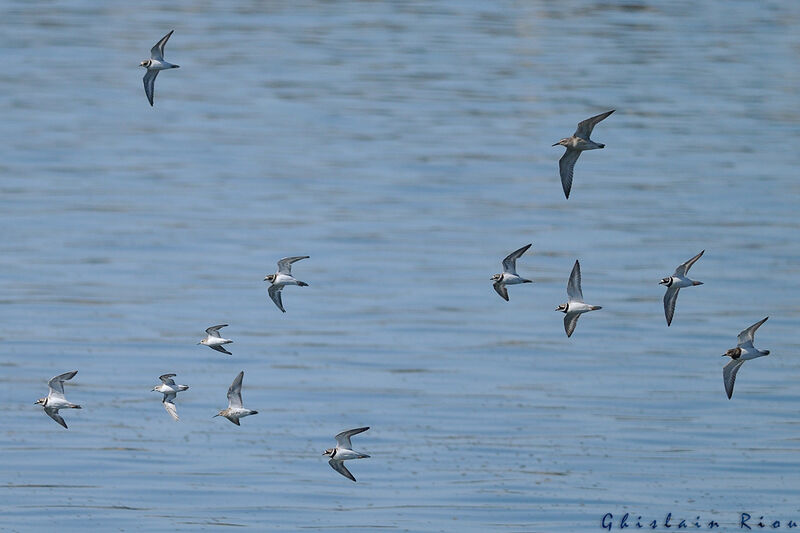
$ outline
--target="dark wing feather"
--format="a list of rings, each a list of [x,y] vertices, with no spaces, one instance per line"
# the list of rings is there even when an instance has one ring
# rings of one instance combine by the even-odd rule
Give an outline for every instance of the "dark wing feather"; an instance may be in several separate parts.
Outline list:
[[[763,323],[767,321],[769,317],[765,317],[765,318],[758,322],[752,325],[738,334],[738,345],[741,346],[750,343],[752,344],[754,340],[754,335],[756,331]]]
[[[574,135],[574,136],[589,140],[591,134],[595,126],[614,112],[616,110],[610,110],[610,111],[591,117],[579,123]]]
[[[678,266],[675,271],[674,276],[685,276],[688,272],[692,265],[704,254],[704,250],[698,254],[684,263]]]
[[[67,425],[63,418],[59,415],[57,410],[54,410],[46,408],[44,410],[46,414],[63,427],[68,429]]]
[[[173,33],[174,29],[167,34],[160,40],[151,48],[151,58],[159,61],[163,61],[164,47],[167,42]]]
[[[329,464],[334,470],[338,472],[342,475],[355,482],[357,481],[350,472],[345,466],[343,461],[337,461],[334,459],[329,460]]]
[[[517,275],[516,268],[516,260],[524,254],[532,245],[532,243],[522,247],[508,255],[503,261],[502,264],[505,272],[512,274]]]
[[[577,324],[578,319],[581,315],[578,313],[566,313],[564,319],[564,324],[566,333],[569,338],[572,334]]]
[[[670,326],[672,321],[675,309],[677,299],[678,295],[680,289],[676,287],[668,287],[664,296],[663,300],[666,319],[668,326]]]
[[[147,70],[144,76],[143,80],[145,92],[151,107],[154,105],[154,82],[158,74],[159,70]]]
[[[211,348],[216,351],[229,355],[233,354],[227,350],[221,345],[215,345],[213,346],[208,346]]]
[[[498,282],[494,282],[493,285],[494,290],[506,301],[509,301],[508,291],[504,283]]]
[[[568,199],[570,194],[573,180],[573,174],[574,166],[579,157],[581,152],[579,150],[567,149],[563,156],[559,161],[560,174],[563,190],[567,199]]]
[[[337,441],[337,445],[342,448],[351,449],[351,442],[350,438],[355,435],[367,431],[370,427],[362,427],[344,431],[340,433],[335,436],[335,440]]]
[[[282,304],[282,299],[281,294],[282,286],[271,285],[268,290],[268,294],[273,301],[280,310],[285,313],[286,312]]]
[[[726,392],[728,399],[731,399],[733,392],[736,376],[744,361],[740,359],[734,360],[732,359],[723,369],[723,378]]]

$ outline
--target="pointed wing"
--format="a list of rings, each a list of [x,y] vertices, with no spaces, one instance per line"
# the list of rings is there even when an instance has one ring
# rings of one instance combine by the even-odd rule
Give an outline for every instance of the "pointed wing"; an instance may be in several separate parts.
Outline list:
[[[579,123],[575,132],[574,136],[588,140],[595,126],[614,112],[616,110],[612,110],[589,118]]]
[[[174,29],[167,34],[152,47],[151,52],[151,59],[162,61],[164,60],[163,53],[164,55],[164,47],[167,42],[173,33]]]
[[[572,334],[577,324],[578,318],[580,317],[580,313],[566,313],[564,319],[564,324],[566,333],[569,338]]]
[[[75,371],[67,372],[51,378],[48,383],[49,389],[49,395],[47,396],[63,399],[65,399],[64,394],[63,382],[72,379],[77,374],[77,370]]]
[[[503,260],[502,264],[505,272],[510,274],[517,275],[516,268],[516,260],[524,254],[532,245],[531,243],[515,251],[510,254]]]
[[[667,288],[666,292],[663,299],[665,315],[667,322],[668,326],[670,326],[672,321],[675,309],[677,299],[680,288],[673,286]]]
[[[367,431],[370,427],[363,427],[344,431],[336,435],[335,438],[338,447],[347,449],[351,449],[351,443],[350,438],[354,435]]]
[[[232,353],[227,350],[221,345],[209,345],[210,348],[221,353],[227,354],[228,355],[232,355]]]
[[[738,346],[741,347],[747,346],[752,347],[754,339],[754,335],[756,331],[769,317],[765,317],[765,318],[758,322],[752,325],[738,334]]]
[[[145,92],[151,107],[154,105],[154,82],[158,74],[159,70],[150,70],[148,69],[143,77],[143,81]]]
[[[574,166],[580,155],[581,151],[568,148],[562,157],[559,161],[560,174],[563,190],[567,199],[569,198],[573,180],[573,172]]]
[[[740,359],[732,360],[723,368],[723,379],[728,399],[731,399],[733,392],[736,376],[740,368],[744,364],[744,360]]]
[[[220,324],[222,325],[217,325],[207,328],[205,331],[209,336],[214,337],[220,337],[219,330],[220,329],[228,326],[228,324]]]
[[[281,294],[282,286],[271,285],[268,289],[268,293],[271,299],[282,312],[286,312],[282,304],[282,299]]]
[[[227,396],[229,404],[228,406],[229,408],[234,407],[242,408],[243,407],[242,403],[241,392],[243,376],[244,372],[240,370],[240,372],[233,381],[227,392]]]
[[[59,424],[65,428],[69,428],[64,420],[59,414],[57,409],[53,409],[45,407],[44,410],[46,414]]]
[[[343,461],[337,461],[334,459],[329,460],[329,464],[334,470],[338,472],[342,475],[355,482],[356,480],[350,472],[345,466]]]
[[[278,261],[278,273],[280,274],[291,275],[291,267],[292,263],[299,261],[303,259],[309,258],[311,256],[295,256],[291,257],[284,258]]]
[[[704,254],[704,250],[689,260],[682,264],[677,267],[673,275],[682,277],[686,275],[693,264]]]
[[[168,393],[170,394],[165,394],[162,403],[165,409],[171,416],[174,420],[178,421],[179,419],[174,401],[176,397],[176,393]]]
[[[579,262],[580,261],[576,260],[569,279],[567,287],[568,301],[571,302],[583,302],[583,296],[581,286],[581,272]]]
[[[509,301],[509,298],[506,286],[502,283],[498,281],[493,283],[493,287],[496,292],[506,301]]]
[[[169,385],[175,385],[175,383],[173,379],[171,379],[177,375],[173,373],[170,373],[159,376],[159,378],[164,384]]]

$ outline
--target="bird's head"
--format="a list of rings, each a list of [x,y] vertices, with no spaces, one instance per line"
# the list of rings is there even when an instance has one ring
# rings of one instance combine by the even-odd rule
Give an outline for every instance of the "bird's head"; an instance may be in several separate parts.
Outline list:
[[[658,283],[666,286],[670,286],[672,282],[672,278],[670,277],[666,277],[662,279],[660,279],[662,280]]]
[[[567,146],[568,143],[570,139],[568,138],[564,138],[562,139],[556,143],[555,143],[551,146],[559,146],[559,145],[563,146]]]
[[[45,401],[46,403],[46,398],[39,398],[35,403],[35,405],[40,405],[38,404],[44,405]]]
[[[725,352],[727,353],[722,354],[722,358],[723,357],[727,356],[733,358],[731,359],[736,359],[740,357],[742,351],[740,347],[730,349]]]
[[[332,455],[335,449],[336,448],[331,448],[325,450],[322,455]]]
[[[147,59],[149,60],[141,61],[139,66],[142,67],[147,68],[150,66],[151,62],[151,60]]]
[[[499,281],[502,279],[503,275],[501,274],[494,274],[490,279],[493,281]]]
[[[202,340],[196,344],[198,345],[205,345],[207,341],[207,339],[205,338],[204,339],[200,339]]]
[[[267,281],[271,283],[273,282],[276,276],[275,274],[273,274],[266,276],[263,281]]]
[[[561,304],[554,310],[557,311],[558,311],[566,313],[567,311],[568,305],[566,304]]]

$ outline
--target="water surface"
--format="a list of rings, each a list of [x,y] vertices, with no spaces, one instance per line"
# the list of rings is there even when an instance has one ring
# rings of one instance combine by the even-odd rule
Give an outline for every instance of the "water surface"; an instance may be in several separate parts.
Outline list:
[[[3,1],[0,52],[14,66],[0,71],[0,223],[6,238],[0,260],[1,297],[0,528],[13,531],[84,530],[88,523],[110,530],[191,531],[238,525],[256,530],[593,531],[604,513],[714,519],[731,526],[742,512],[799,520],[800,458],[798,305],[798,154],[792,144],[800,133],[798,5],[784,2],[481,2],[299,3],[18,1]],[[580,157],[570,201],[563,199],[553,142],[571,133],[578,121],[613,107],[618,110],[593,133],[607,148]],[[731,402],[724,395],[719,355],[734,344],[738,331],[769,314],[756,343],[773,354],[743,367]],[[672,327],[665,326],[658,280],[703,248],[707,252],[691,271],[705,286],[682,291]],[[571,340],[554,308],[565,299],[566,280],[575,258],[582,262],[585,299],[604,308],[582,318]],[[366,424],[373,428],[352,440],[371,459],[349,463],[356,485],[333,472],[321,455],[337,431]],[[34,405],[52,375],[78,368],[66,394],[84,410],[64,413],[70,430],[59,428]],[[147,105],[138,64],[161,35],[174,28],[165,56],[182,67],[157,77],[154,109]],[[293,272],[311,286],[284,290],[284,315],[269,301],[263,280],[281,256],[307,255]],[[498,299],[489,282],[506,253],[533,241],[518,270],[535,284],[510,288],[511,302]],[[238,371],[244,370],[244,405],[260,411],[237,427],[211,415],[226,405],[225,391]],[[150,389],[166,371],[192,387],[178,398],[181,423],[171,421]],[[232,358],[197,345],[206,326],[227,322]]]

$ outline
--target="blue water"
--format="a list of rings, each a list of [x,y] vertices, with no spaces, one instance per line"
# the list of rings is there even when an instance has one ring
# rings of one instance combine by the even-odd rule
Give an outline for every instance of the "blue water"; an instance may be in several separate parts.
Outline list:
[[[740,513],[800,522],[800,394],[798,181],[800,120],[800,5],[792,2],[290,2],[20,1],[0,2],[0,199],[4,244],[0,259],[0,453],[0,529],[9,531],[82,530],[192,531],[242,525],[254,530],[599,531],[602,514],[713,519],[734,531]],[[549,146],[573,131],[577,121],[616,107],[592,136],[607,147],[580,157],[570,200],[564,198],[556,169],[563,149]],[[731,401],[723,393],[721,353],[735,345],[737,332],[769,314],[755,341],[773,354],[743,366]],[[665,326],[658,280],[703,248],[707,252],[690,272],[705,285],[682,291],[672,327]],[[585,300],[604,309],[582,317],[571,340],[564,335],[560,305],[574,259],[581,259]],[[52,375],[78,368],[66,394],[84,410],[64,412],[70,430],[61,429],[34,405]],[[332,471],[321,454],[341,429],[372,426],[352,443],[372,458],[349,463],[357,484]],[[307,254],[293,272],[311,286],[284,290],[285,315],[269,301],[263,280],[282,256]],[[138,64],[162,35],[174,28],[165,57],[182,68],[158,75],[153,109],[146,102]],[[506,254],[531,241],[534,245],[517,266],[534,284],[511,288],[508,304],[495,295],[489,280]],[[244,405],[260,412],[237,427],[212,415],[226,406],[226,387],[244,369]],[[152,388],[167,371],[191,387],[178,397],[179,424],[169,419]],[[206,326],[228,322],[231,358],[197,345]]]

